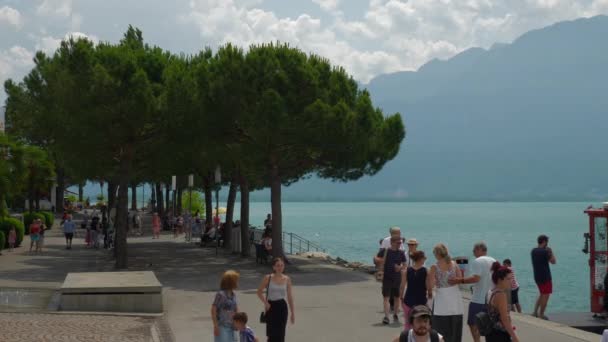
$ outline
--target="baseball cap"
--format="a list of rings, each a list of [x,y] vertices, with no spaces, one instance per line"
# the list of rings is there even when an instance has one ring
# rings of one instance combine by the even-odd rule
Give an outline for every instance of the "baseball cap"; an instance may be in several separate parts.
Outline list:
[[[431,317],[432,315],[431,311],[427,306],[423,305],[418,305],[413,308],[410,313],[410,318],[412,319],[425,316]]]

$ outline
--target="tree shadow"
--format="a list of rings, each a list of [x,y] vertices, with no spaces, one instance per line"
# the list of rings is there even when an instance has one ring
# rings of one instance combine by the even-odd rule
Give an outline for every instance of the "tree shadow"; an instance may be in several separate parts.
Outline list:
[[[194,244],[182,242],[152,240],[148,238],[134,238],[129,240],[129,271],[153,271],[165,288],[200,292],[215,291],[219,288],[219,284],[222,273],[230,268],[240,272],[239,290],[253,292],[259,285],[264,275],[272,272],[270,265],[261,265],[256,263],[254,257],[246,258],[228,253],[221,249],[216,257],[216,248],[202,248]],[[112,251],[86,248],[80,244],[74,244],[73,249],[66,251],[65,246],[57,244],[60,239],[55,239],[53,244],[47,244],[43,253],[33,254],[21,262],[29,267],[4,271],[0,271],[0,277],[7,280],[37,282],[63,282],[69,272],[115,272]],[[344,283],[370,281],[371,276],[365,273],[335,266],[322,261],[293,257],[285,272],[292,277],[294,284],[301,286],[338,285]]]

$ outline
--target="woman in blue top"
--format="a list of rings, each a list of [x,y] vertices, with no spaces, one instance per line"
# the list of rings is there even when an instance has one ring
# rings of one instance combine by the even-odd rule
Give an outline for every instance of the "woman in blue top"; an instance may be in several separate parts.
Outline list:
[[[410,255],[413,265],[402,270],[401,275],[400,298],[403,298],[404,326],[404,330],[410,330],[410,325],[409,314],[412,308],[419,305],[426,305],[427,301],[427,295],[431,296],[432,293],[427,285],[427,270],[424,264],[426,259],[424,251],[417,251]]]
[[[235,291],[238,285],[239,275],[236,271],[228,270],[223,275],[221,281],[221,290],[217,292],[215,299],[212,305],[211,312],[214,328],[214,342],[234,342],[235,340],[233,322],[233,317],[236,312],[238,312],[238,307],[236,295]]]

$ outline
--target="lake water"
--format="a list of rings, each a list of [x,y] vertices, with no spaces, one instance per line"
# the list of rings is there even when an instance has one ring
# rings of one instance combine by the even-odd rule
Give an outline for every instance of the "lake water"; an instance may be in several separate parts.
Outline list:
[[[557,258],[557,264],[552,267],[554,294],[549,302],[548,312],[589,311],[589,276],[588,255],[582,253],[584,232],[588,231],[588,220],[583,211],[590,203],[415,203],[380,203],[288,202],[283,204],[283,226],[285,231],[296,233],[321,245],[333,256],[352,261],[358,261],[370,264],[374,253],[378,251],[378,240],[388,235],[388,227],[395,225],[401,227],[403,236],[416,238],[429,259],[426,264],[434,262],[431,250],[436,243],[443,242],[449,247],[451,256],[471,256],[474,242],[482,240],[488,244],[489,255],[501,261],[506,257],[512,260],[520,286],[520,298],[524,312],[531,312],[537,292],[533,277],[529,251],[535,246],[537,235],[544,234],[550,236],[550,244]],[[270,203],[253,202],[251,206],[251,224],[261,226],[266,215],[270,210]]]

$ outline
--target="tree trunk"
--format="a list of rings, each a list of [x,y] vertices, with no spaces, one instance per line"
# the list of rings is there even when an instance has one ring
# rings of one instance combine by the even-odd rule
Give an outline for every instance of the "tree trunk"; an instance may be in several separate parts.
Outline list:
[[[249,184],[247,179],[241,175],[240,178],[240,189],[241,197],[240,218],[241,240],[241,255],[244,257],[248,257],[250,254],[249,227]]]
[[[206,221],[205,219],[206,224],[213,224],[213,212],[212,214],[213,206],[212,192],[211,183],[211,176],[208,175],[208,176],[203,179],[203,185],[205,197],[205,213]]]
[[[170,199],[170,187],[167,183],[167,185],[165,189],[165,205],[167,213],[172,211],[170,205],[171,204]]]
[[[133,147],[131,146],[126,146],[125,153],[122,157],[120,164],[118,200],[115,234],[116,261],[115,265],[116,269],[126,269],[128,265],[127,240],[128,210],[128,197],[129,181],[131,177],[131,165],[134,154]]]
[[[271,191],[272,225],[272,248],[274,257],[283,257],[282,230],[282,222],[281,199],[281,175],[280,177],[278,166],[274,165],[271,168]]]
[[[225,229],[224,248],[228,250],[232,249],[231,243],[233,223],[234,212],[234,208],[236,200],[237,188],[237,178],[233,174],[230,184],[227,202],[227,209],[225,221]]]
[[[78,198],[79,202],[83,203],[83,195],[84,185],[83,183],[79,183],[78,186]]]
[[[40,191],[38,190],[36,190],[35,195],[35,207],[37,211],[40,211],[40,196],[41,198]]]
[[[107,207],[109,212],[112,208],[116,208],[116,195],[117,185],[114,181],[110,180],[112,181],[108,181]]]
[[[182,198],[183,188],[179,186],[178,187],[176,200],[176,204],[178,215],[182,215]]]
[[[0,192],[0,217],[5,217],[9,215],[6,201],[6,197],[4,193],[2,192]],[[2,248],[4,247],[3,245]]]
[[[28,208],[30,213],[32,213],[34,210],[34,205],[35,207],[34,200],[34,193],[33,188],[29,188],[31,189],[28,192]]]
[[[152,183],[150,184],[151,190],[151,202],[150,200],[151,206],[151,212],[157,212],[156,201],[156,192],[154,183]]]
[[[157,211],[162,220],[164,214],[164,202],[163,193],[161,187],[161,185],[158,181],[155,185],[155,191],[157,199]]]
[[[131,187],[131,210],[137,210],[137,186],[134,184],[132,184]]]
[[[56,198],[56,206],[55,210],[59,213],[63,213],[64,211],[64,202],[65,180],[65,173],[63,169],[58,167],[56,170],[57,179]]]

